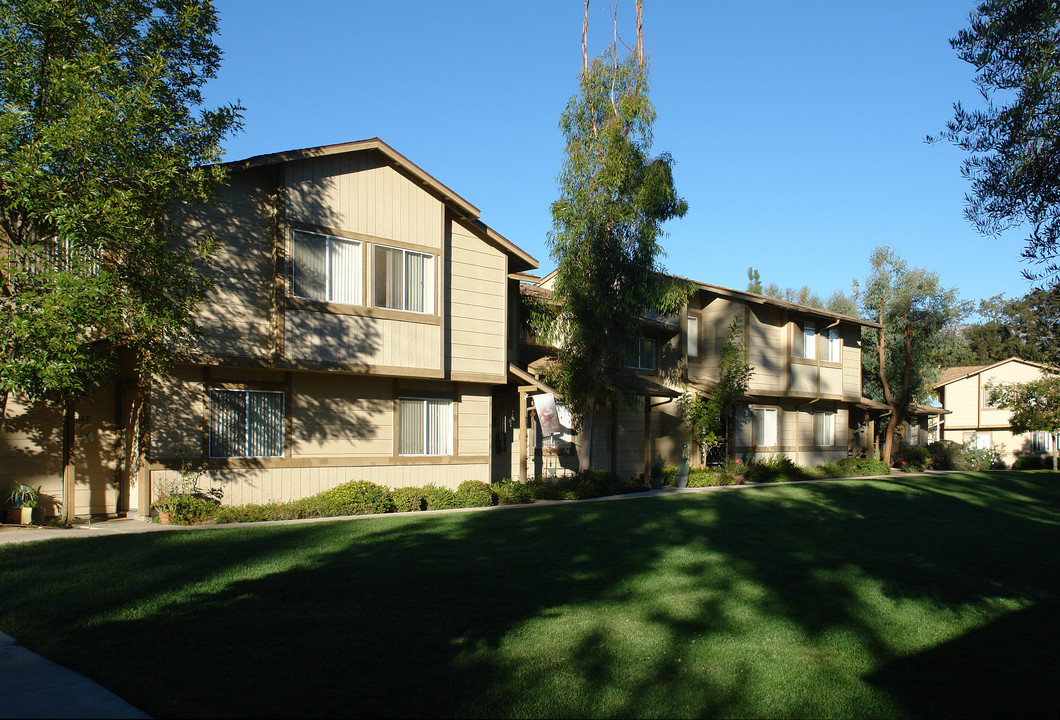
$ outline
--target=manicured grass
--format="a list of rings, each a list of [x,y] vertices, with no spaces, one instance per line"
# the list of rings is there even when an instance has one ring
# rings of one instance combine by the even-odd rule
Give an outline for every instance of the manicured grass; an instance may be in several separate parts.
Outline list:
[[[1060,706],[1058,646],[1060,635],[1060,475],[1048,472],[994,472],[759,488],[459,514],[413,515],[315,524],[190,531],[58,541],[0,548],[0,627],[24,645],[99,681],[153,716],[630,717],[1055,717]]]

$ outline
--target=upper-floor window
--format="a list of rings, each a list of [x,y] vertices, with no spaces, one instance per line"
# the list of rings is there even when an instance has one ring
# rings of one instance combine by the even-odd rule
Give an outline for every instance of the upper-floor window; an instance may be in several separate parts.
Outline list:
[[[816,358],[815,344],[816,336],[814,323],[807,321],[795,326],[795,330],[793,338],[793,356],[797,358],[812,359]]]
[[[423,313],[433,313],[434,287],[434,259],[431,255],[395,248],[376,245],[374,253],[374,303],[376,307]]]
[[[982,389],[982,408],[996,408],[1000,407],[998,402],[992,400],[991,393],[995,388],[988,386]]]
[[[284,405],[284,392],[272,391],[215,389],[210,392],[210,457],[279,457],[283,455]]]
[[[362,282],[362,244],[356,241],[303,231],[294,231],[293,292],[295,296],[309,299],[356,305],[363,305]]]
[[[823,411],[814,414],[814,427],[815,445],[829,447],[835,444],[835,411]]]
[[[699,318],[695,316],[687,315],[686,342],[686,346],[687,356],[691,358],[699,357]]]
[[[640,337],[642,338],[630,338],[628,342],[626,354],[626,367],[635,369],[646,370],[654,370],[656,367],[656,344],[654,339]]]
[[[836,328],[829,328],[827,335],[827,361],[836,363],[841,362],[842,344],[842,340]]]
[[[452,400],[444,399],[399,398],[399,416],[398,449],[399,455],[426,455],[443,456],[452,454]]]

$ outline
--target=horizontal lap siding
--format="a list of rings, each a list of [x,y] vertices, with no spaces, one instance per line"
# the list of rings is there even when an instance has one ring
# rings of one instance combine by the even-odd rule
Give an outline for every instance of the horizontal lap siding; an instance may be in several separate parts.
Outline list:
[[[355,363],[414,369],[440,370],[441,327],[437,325],[355,315],[341,315],[288,309],[285,325],[285,345],[289,358],[296,360]]]
[[[291,406],[291,425],[292,453],[294,457],[319,457],[324,456],[383,457],[392,455],[394,444],[393,390],[391,382],[365,378],[320,375],[297,375],[292,379]]]
[[[195,368],[176,368],[168,375],[157,377],[151,387],[150,416],[151,443],[149,453],[153,457],[182,457],[193,458],[202,457],[207,445],[204,434],[207,409],[202,371]]]
[[[449,347],[451,371],[493,375],[501,379],[506,373],[506,342],[505,333],[507,260],[505,255],[488,244],[454,220],[450,225],[450,248],[446,278],[450,291],[450,340]]]
[[[487,386],[481,385],[465,386],[461,394],[458,410],[458,445],[460,454],[485,456],[490,454],[491,446],[491,401]]]
[[[270,214],[266,171],[234,173],[228,185],[220,189],[217,202],[213,206],[192,208],[177,219],[188,234],[194,237],[214,236],[218,249],[205,271],[213,283],[198,307],[195,320],[202,334],[196,345],[199,350],[214,355],[265,357],[268,351],[269,323],[268,313],[274,268],[272,249],[274,240]]]
[[[442,203],[394,168],[384,163],[382,155],[372,152],[359,152],[291,162],[287,166],[287,219],[388,239],[441,249]]]
[[[787,363],[787,325],[779,312],[765,308],[752,308],[745,341],[748,348],[748,359],[754,371],[749,383],[749,392],[780,392],[785,390]]]
[[[862,365],[860,341],[860,328],[841,325],[844,342],[842,357],[842,380],[843,396],[853,398],[860,398],[862,394]]]

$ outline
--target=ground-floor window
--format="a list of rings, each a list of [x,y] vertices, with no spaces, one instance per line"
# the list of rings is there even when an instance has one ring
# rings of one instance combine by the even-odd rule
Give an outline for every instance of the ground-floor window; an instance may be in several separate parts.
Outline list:
[[[1031,441],[1032,447],[1031,452],[1052,452],[1054,444],[1054,439],[1052,433],[1045,431],[1033,431]]]
[[[284,405],[284,392],[275,391],[213,389],[210,394],[210,457],[279,457],[283,455]]]
[[[814,426],[815,446],[832,447],[835,443],[835,412],[831,411],[819,412],[814,414]]]
[[[991,435],[987,432],[966,432],[964,435],[964,445],[977,449],[991,449]]]
[[[752,412],[753,418],[753,442],[756,447],[778,447],[778,408],[753,408]]]
[[[430,455],[443,456],[452,454],[452,401],[444,399],[399,398],[399,428],[398,449],[399,455]]]
[[[910,422],[907,426],[907,435],[905,439],[908,445],[920,445],[920,426],[915,422]]]

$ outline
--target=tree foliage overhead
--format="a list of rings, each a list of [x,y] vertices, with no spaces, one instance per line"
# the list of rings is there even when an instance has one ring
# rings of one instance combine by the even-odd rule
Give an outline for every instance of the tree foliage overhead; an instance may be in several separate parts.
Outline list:
[[[33,397],[77,398],[97,387],[108,368],[108,349],[118,345],[136,348],[141,365],[149,371],[163,363],[168,352],[186,334],[192,312],[206,285],[198,263],[210,247],[178,238],[170,213],[181,203],[207,201],[223,174],[218,166],[221,139],[240,126],[240,108],[233,105],[203,110],[202,86],[217,73],[221,54],[214,41],[218,18],[210,0],[19,0],[0,4],[0,257],[0,326],[13,329],[0,346],[0,392],[22,391]]]
[[[685,214],[688,204],[676,194],[672,173],[673,161],[669,153],[651,155],[654,109],[648,98],[647,61],[637,54],[619,57],[614,46],[582,68],[579,92],[570,100],[559,121],[566,140],[563,165],[559,175],[560,196],[552,205],[553,228],[547,242],[558,269],[553,289],[559,311],[553,336],[562,338],[554,371],[550,377],[582,427],[591,424],[592,414],[616,389],[610,370],[623,367],[628,340],[640,334],[638,318],[650,312],[675,313],[687,297],[688,284],[665,277],[660,263],[663,222]],[[580,464],[588,466],[584,453]]]
[[[1054,0],[988,0],[980,4],[970,18],[970,25],[950,41],[960,58],[977,68],[974,81],[987,104],[984,109],[968,110],[956,103],[954,116],[940,136],[971,154],[962,165],[962,174],[971,181],[972,191],[967,197],[966,214],[982,233],[994,234],[1026,223],[1030,230],[1023,256],[1041,265],[1040,272],[1024,271],[1028,278],[1056,283],[1060,269],[1057,261],[1060,232],[1060,114],[1060,5]]]
[[[907,418],[914,403],[928,401],[937,373],[937,365],[946,337],[944,330],[959,315],[961,307],[955,290],[942,288],[937,273],[910,267],[889,247],[876,247],[870,258],[871,270],[860,293],[864,317],[883,325],[882,329],[867,327],[863,329],[863,346],[864,390],[868,396],[889,406],[890,412],[881,459],[889,463],[894,434]]]

